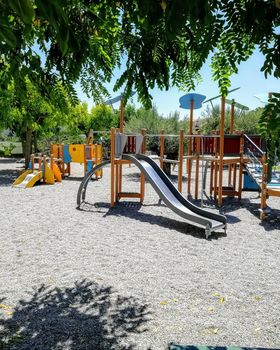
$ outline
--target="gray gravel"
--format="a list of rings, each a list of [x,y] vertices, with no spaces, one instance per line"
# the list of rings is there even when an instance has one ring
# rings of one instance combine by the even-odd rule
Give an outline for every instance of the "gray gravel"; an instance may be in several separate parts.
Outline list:
[[[90,203],[83,206],[81,211],[76,209],[76,195],[81,177],[82,167],[76,167],[72,177],[54,186],[40,185],[30,189],[17,189],[10,186],[21,165],[0,158],[0,348],[23,349],[166,349],[169,343],[208,345],[227,345],[280,348],[280,253],[280,198],[272,198],[267,202],[274,209],[269,220],[262,224],[258,218],[259,200],[256,193],[245,193],[241,202],[236,199],[225,199],[223,209],[229,221],[227,235],[215,232],[209,240],[205,240],[203,231],[187,225],[164,205],[158,205],[158,198],[148,183],[143,207],[136,202],[123,202],[113,209],[109,209],[109,168],[105,169],[103,180],[90,182],[87,199]],[[139,187],[138,170],[132,166],[124,169],[124,190],[136,191]]]

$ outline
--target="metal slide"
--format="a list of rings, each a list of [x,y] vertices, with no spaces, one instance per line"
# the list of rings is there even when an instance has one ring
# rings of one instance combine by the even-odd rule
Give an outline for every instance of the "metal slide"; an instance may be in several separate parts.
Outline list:
[[[174,186],[167,176],[155,162],[150,158],[140,154],[135,156],[123,154],[122,159],[129,160],[141,170],[159,196],[170,209],[183,218],[190,224],[197,227],[204,228],[206,237],[207,239],[211,233],[220,229],[226,230],[226,217],[198,207],[185,198]],[[83,200],[85,202],[86,188],[90,179],[97,170],[111,162],[107,161],[95,167],[86,175],[81,184],[78,192],[77,201],[77,205],[80,206]]]

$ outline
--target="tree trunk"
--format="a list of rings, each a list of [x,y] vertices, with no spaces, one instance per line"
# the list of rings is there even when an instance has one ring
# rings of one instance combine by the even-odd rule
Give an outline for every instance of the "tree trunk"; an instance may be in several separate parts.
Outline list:
[[[38,142],[37,142],[38,140],[37,135],[37,131],[34,131],[33,136],[34,151],[34,153],[38,153]]]
[[[28,168],[30,160],[30,156],[32,152],[32,129],[28,127],[26,133],[25,146],[24,150],[25,166],[26,170]]]

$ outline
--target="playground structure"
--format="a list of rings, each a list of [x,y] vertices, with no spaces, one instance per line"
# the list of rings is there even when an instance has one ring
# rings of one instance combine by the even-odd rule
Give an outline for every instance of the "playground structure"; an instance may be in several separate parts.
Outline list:
[[[71,162],[83,164],[84,168],[84,175],[92,169],[96,165],[100,164],[102,161],[102,145],[98,144],[52,144],[50,150],[50,158],[43,155],[36,155],[32,154],[29,168],[18,177],[13,184],[14,187],[25,188],[33,187],[37,182],[41,181],[46,184],[53,184],[56,182],[61,182],[64,177],[70,175],[71,171]],[[96,179],[102,178],[102,168],[95,175]]]
[[[161,200],[172,210],[190,224],[204,229],[206,238],[210,236],[212,232],[222,229],[226,230],[226,217],[196,206],[183,196],[174,186],[167,176],[153,159],[145,155],[146,147],[146,139],[145,130],[143,129],[141,135],[127,135],[119,131],[111,128],[111,155],[110,160],[103,162],[92,169],[84,178],[79,188],[77,198],[77,204],[79,208],[85,200],[87,187],[92,176],[103,167],[110,164],[111,168],[111,188],[110,207],[113,208],[116,202],[123,198],[138,198],[142,204],[145,193],[145,178],[147,178]],[[122,192],[122,165],[130,163],[136,165],[141,172],[140,187],[140,191],[136,193],[132,192]]]
[[[100,164],[102,161],[102,144],[51,144],[50,154],[54,157],[54,161],[58,164],[60,170],[63,177],[71,175],[71,163],[78,163],[83,164],[84,168],[84,175],[91,170],[93,166]],[[95,174],[96,178],[97,179],[102,177],[102,169]]]
[[[24,188],[29,188],[34,186],[37,182],[42,181],[47,184],[54,184],[56,181],[61,182],[61,174],[58,167],[54,162],[53,157],[49,158],[45,156],[39,156],[31,155],[31,160],[29,165],[29,169],[25,171],[17,178],[13,184],[13,187]]]
[[[147,170],[150,164],[159,177],[157,181],[161,182],[166,164],[178,165],[178,193],[182,194],[183,161],[186,160],[187,183],[187,194],[191,196],[192,168],[193,162],[195,162],[195,185],[194,198],[198,199],[199,180],[201,176],[200,169],[202,169],[201,206],[203,206],[203,196],[206,192],[206,180],[208,168],[210,171],[210,197],[218,200],[218,206],[222,207],[223,196],[236,197],[241,200],[242,191],[259,191],[261,196],[260,219],[264,220],[269,212],[266,202],[267,196],[280,196],[280,176],[274,173],[272,180],[268,182],[268,170],[265,152],[261,150],[262,144],[259,136],[249,136],[241,132],[235,132],[235,106],[241,111],[239,115],[249,108],[232,100],[228,100],[223,96],[217,96],[205,102],[221,97],[221,111],[220,130],[209,135],[193,134],[193,109],[200,108],[205,96],[193,93],[180,97],[180,107],[190,109],[190,120],[189,135],[184,135],[184,131],[180,130],[180,135],[165,135],[163,129],[160,135],[147,135],[143,128],[141,137],[146,141],[147,136],[160,136],[160,153],[159,157],[160,167],[156,168],[157,165],[145,156],[146,148],[146,142],[139,146],[139,135],[123,135],[124,115],[124,107],[121,98],[120,111],[120,127],[116,132],[111,130],[111,160],[98,165],[90,171],[83,181],[79,190],[77,200],[78,206],[85,200],[86,188],[90,177],[102,168],[105,164],[111,163],[111,207],[122,198],[139,198],[143,203],[145,188],[145,175],[149,180],[161,199],[163,191],[154,179],[156,174],[150,174]],[[140,187],[139,193],[122,193],[122,165],[134,163],[141,170]],[[179,137],[179,144],[178,159],[167,159],[164,153],[164,143],[165,137]],[[231,104],[230,134],[224,135],[225,103]],[[228,176],[227,182],[223,179],[226,168]],[[179,212],[165,199],[175,212]],[[187,147],[186,155],[184,148],[185,143]],[[185,215],[178,213],[183,217]]]

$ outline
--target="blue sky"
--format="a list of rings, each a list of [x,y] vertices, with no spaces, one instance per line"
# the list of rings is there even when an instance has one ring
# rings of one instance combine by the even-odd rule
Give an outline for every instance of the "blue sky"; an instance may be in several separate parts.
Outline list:
[[[232,83],[230,88],[235,88],[239,87],[241,88],[228,96],[229,99],[233,98],[238,102],[247,106],[251,109],[263,106],[263,105],[254,95],[262,93],[275,92],[280,92],[280,81],[272,77],[265,79],[264,74],[260,72],[264,59],[263,55],[256,50],[248,61],[241,63],[238,74],[233,75],[231,79]],[[170,112],[179,111],[182,118],[188,114],[188,111],[179,108],[179,98],[188,92],[184,91],[180,91],[176,88],[172,88],[167,91],[161,91],[157,89],[152,90],[153,102],[157,107],[160,114],[167,116]],[[219,95],[218,84],[211,79],[211,75],[210,60],[207,61],[201,71],[201,75],[203,80],[197,87],[194,92],[206,95],[207,99]],[[88,99],[82,92],[79,86],[77,86],[77,90],[80,100],[88,102],[89,107],[94,105],[93,99]],[[112,83],[108,87],[109,93],[111,93],[111,97],[115,97],[119,93],[114,93],[112,89],[114,82],[112,79]],[[194,112],[195,118],[198,118],[205,107]],[[132,100],[136,106],[140,106],[137,101],[137,95],[135,95]],[[117,79],[121,72],[116,70],[115,77]],[[217,99],[215,103],[220,103]],[[118,108],[117,104],[113,107]]]

